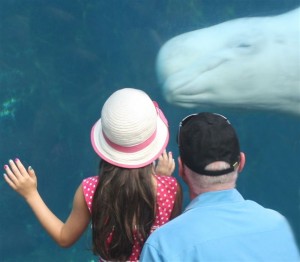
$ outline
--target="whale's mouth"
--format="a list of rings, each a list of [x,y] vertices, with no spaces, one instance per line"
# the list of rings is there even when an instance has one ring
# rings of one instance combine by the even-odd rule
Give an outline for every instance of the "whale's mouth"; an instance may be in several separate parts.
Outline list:
[[[209,79],[216,75],[214,71],[231,60],[228,56],[218,54],[220,55],[207,56],[200,59],[196,60],[188,65],[186,65],[174,72],[170,74],[165,74],[165,79],[161,84],[163,91],[163,93],[168,102],[173,103],[179,105],[187,105],[184,107],[193,107],[199,103],[199,101],[203,101],[205,97],[213,92],[213,88],[207,83],[210,83]]]

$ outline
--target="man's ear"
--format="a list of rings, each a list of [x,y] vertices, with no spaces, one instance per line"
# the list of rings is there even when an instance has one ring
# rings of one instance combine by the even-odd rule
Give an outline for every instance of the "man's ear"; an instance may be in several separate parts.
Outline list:
[[[178,169],[179,175],[183,180],[185,176],[184,172],[184,169],[180,156],[178,158]]]
[[[188,184],[188,178],[185,172],[185,168],[180,157],[178,157],[178,167],[179,175],[186,184]]]
[[[240,154],[240,161],[238,169],[239,174],[241,171],[242,173],[242,171],[244,167],[246,162],[246,158],[244,153],[242,151]]]

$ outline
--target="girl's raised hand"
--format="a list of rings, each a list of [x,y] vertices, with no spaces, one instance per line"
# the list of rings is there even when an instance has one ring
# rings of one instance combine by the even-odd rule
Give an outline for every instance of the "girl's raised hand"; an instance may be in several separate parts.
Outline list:
[[[167,153],[166,150],[165,150],[162,155],[158,158],[158,162],[155,168],[155,170],[156,174],[160,175],[171,176],[175,169],[175,161],[172,155],[172,152]]]
[[[34,170],[29,166],[28,170],[25,169],[25,168],[19,159],[14,160],[16,161],[10,160],[9,161],[9,165],[4,165],[5,172],[4,174],[4,178],[8,185],[26,199],[30,197],[33,194],[37,192],[37,179]]]

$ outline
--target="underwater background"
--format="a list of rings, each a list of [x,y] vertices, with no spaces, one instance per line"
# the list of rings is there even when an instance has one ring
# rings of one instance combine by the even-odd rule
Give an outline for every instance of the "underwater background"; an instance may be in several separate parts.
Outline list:
[[[209,26],[235,18],[257,16],[278,15],[300,6],[300,0],[121,0],[47,0],[0,0],[0,163],[3,167],[9,159],[20,158],[27,166],[32,165],[38,175],[38,186],[40,193],[52,211],[64,221],[71,210],[74,192],[84,178],[96,174],[99,159],[90,145],[90,129],[99,116],[103,103],[113,91],[123,87],[136,87],[145,91],[158,102],[169,120],[171,136],[169,148],[177,159],[176,135],[179,121],[186,115],[196,111],[206,111],[206,108],[190,110],[169,105],[164,99],[156,78],[155,61],[159,49],[168,39],[185,32]],[[246,166],[240,177],[237,187],[244,197],[258,202],[264,206],[277,210],[288,218],[299,242],[300,236],[300,117],[276,112],[238,111],[219,108],[215,110],[227,116],[238,131],[242,150],[247,156]],[[18,195],[1,178],[0,183],[0,261],[98,261],[91,253],[91,235],[89,231],[70,249],[59,248],[43,230],[22,198]],[[187,189],[184,185],[185,205],[189,202]]]

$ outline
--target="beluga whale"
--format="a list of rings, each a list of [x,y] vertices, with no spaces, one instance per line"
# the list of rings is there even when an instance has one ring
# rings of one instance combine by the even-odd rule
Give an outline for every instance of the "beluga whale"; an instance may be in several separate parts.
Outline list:
[[[280,15],[259,17],[239,18],[201,29],[181,34],[167,41],[159,50],[156,62],[156,69],[159,83],[162,88],[164,96],[168,102],[175,105],[188,108],[199,107],[218,107],[257,110],[272,110],[294,114],[300,117],[300,7]]]

